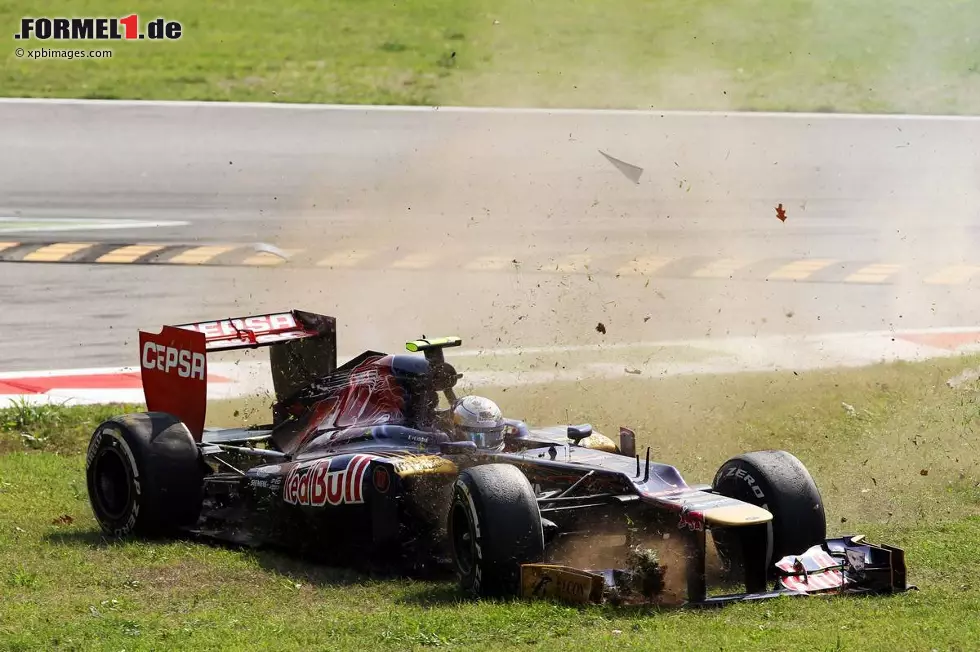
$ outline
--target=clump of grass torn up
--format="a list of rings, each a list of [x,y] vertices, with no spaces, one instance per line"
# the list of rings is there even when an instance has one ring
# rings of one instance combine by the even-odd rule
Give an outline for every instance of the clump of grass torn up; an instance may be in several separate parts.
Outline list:
[[[667,568],[662,563],[659,555],[656,550],[639,546],[633,546],[627,555],[626,568],[621,572],[617,572],[615,587],[608,590],[606,598],[610,603],[615,605],[639,602],[658,602],[665,589],[665,579]]]

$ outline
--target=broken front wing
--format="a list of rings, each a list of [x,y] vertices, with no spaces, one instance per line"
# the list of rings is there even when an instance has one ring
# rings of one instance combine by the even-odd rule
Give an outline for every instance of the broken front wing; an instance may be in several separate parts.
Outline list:
[[[783,596],[800,596],[820,594],[886,594],[902,592],[915,587],[908,586],[904,550],[896,547],[867,543],[862,536],[847,536],[829,539],[799,554],[785,557],[777,562],[775,586],[769,590],[710,597],[706,593],[703,560],[689,559],[687,606],[708,606]],[[524,564],[521,570],[521,597],[532,599],[554,599],[575,603],[600,603],[627,599],[633,602],[657,602],[657,591],[644,590],[658,585],[634,569],[587,570],[551,564]]]

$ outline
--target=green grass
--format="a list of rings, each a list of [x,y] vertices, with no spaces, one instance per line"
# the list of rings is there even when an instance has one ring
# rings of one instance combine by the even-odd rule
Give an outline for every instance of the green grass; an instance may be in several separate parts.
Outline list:
[[[155,5],[153,15],[183,22],[184,36],[177,42],[68,43],[9,40],[10,50],[0,74],[0,94],[14,96],[403,104],[784,110],[874,112],[975,113],[980,109],[980,52],[974,27],[980,19],[980,4],[958,1],[886,0],[874,3],[857,0],[698,0],[681,4],[664,0],[624,0],[620,2],[536,0],[382,2],[377,0],[298,0],[283,6],[246,0],[205,3],[173,0]],[[119,0],[57,0],[38,13],[25,4],[0,6],[0,22],[14,29],[21,16],[125,16],[139,8]],[[14,57],[15,45],[29,48],[111,47],[112,60],[29,60]]]
[[[831,533],[858,533],[907,548],[910,578],[922,591],[885,598],[785,599],[706,612],[623,610],[607,607],[573,608],[547,603],[477,603],[460,599],[452,583],[382,579],[307,563],[271,552],[256,552],[190,542],[105,541],[98,533],[88,505],[80,452],[104,408],[60,408],[38,417],[15,409],[0,412],[0,529],[0,650],[69,649],[140,650],[167,649],[404,650],[408,649],[637,650],[679,645],[689,650],[971,650],[980,636],[976,612],[980,605],[980,510],[977,384],[951,390],[944,381],[979,362],[976,357],[925,363],[885,365],[856,370],[661,379],[632,377],[619,381],[482,390],[501,402],[510,414],[543,423],[589,421],[611,435],[619,424],[633,426],[655,457],[678,464],[689,482],[706,481],[727,456],[749,449],[776,447],[794,451],[809,466],[825,496]],[[18,435],[26,422],[33,432],[53,432],[61,424],[75,424],[60,442],[27,446]]]
[[[20,450],[40,450],[61,454],[80,453],[86,445],[96,424],[114,415],[146,409],[136,405],[117,405],[67,406],[52,404],[33,405],[24,399],[9,407],[0,409],[0,454]]]

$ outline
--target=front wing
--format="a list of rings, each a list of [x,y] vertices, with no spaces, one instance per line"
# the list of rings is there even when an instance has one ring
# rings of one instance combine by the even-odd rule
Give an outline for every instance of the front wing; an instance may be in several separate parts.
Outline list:
[[[733,602],[758,600],[783,596],[881,594],[904,592],[916,588],[908,585],[904,550],[892,546],[871,544],[860,535],[831,538],[799,554],[785,557],[776,562],[776,579],[771,590],[709,597],[705,595],[695,596],[686,602],[686,606],[718,606]],[[524,564],[521,570],[521,596],[530,599],[555,599],[573,603],[600,603],[609,601],[621,585],[622,578],[631,571],[618,569],[604,570],[588,570],[549,564]]]

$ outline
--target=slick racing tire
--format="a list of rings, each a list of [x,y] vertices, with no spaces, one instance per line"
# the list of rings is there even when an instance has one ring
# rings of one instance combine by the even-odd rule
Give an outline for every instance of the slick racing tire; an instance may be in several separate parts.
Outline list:
[[[117,416],[99,425],[92,436],[86,458],[86,473],[89,498],[95,517],[103,531],[112,537],[173,535],[180,527],[194,525],[202,508],[205,466],[191,434],[185,425],[173,416],[165,413],[151,412]]]
[[[462,589],[475,597],[515,597],[520,593],[520,564],[540,562],[544,553],[544,539],[541,518],[534,492],[528,480],[517,467],[504,464],[487,464],[464,470],[455,482],[448,521],[448,529],[453,563]]]
[[[714,530],[712,536],[719,554],[728,570],[745,563],[745,555],[750,554],[765,566],[767,576],[772,577],[774,563],[784,556],[801,553],[812,546],[824,542],[826,535],[826,520],[823,502],[814,480],[799,459],[785,451],[768,450],[746,453],[728,460],[718,469],[713,482],[713,491],[766,509],[773,515],[773,520],[766,526]]]

